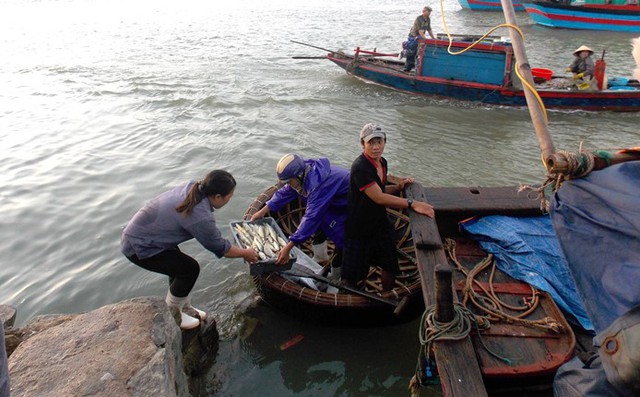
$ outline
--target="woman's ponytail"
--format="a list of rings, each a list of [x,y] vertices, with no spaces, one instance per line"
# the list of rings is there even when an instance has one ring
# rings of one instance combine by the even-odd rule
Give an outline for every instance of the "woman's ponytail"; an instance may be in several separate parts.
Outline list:
[[[222,196],[226,196],[234,190],[236,186],[236,181],[230,173],[224,170],[215,170],[211,172],[201,181],[196,182],[192,187],[186,196],[185,200],[176,207],[176,211],[185,215],[190,215],[194,208],[200,201],[206,197],[214,196],[218,194]]]

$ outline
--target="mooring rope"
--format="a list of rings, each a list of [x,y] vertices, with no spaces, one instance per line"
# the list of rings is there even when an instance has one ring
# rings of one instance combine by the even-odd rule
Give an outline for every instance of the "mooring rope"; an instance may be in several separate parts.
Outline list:
[[[563,157],[567,163],[566,171],[559,173],[548,173],[545,181],[540,187],[534,187],[530,185],[523,185],[519,188],[519,192],[529,190],[535,193],[540,201],[540,208],[544,213],[548,213],[550,209],[550,203],[549,198],[557,192],[563,182],[573,179],[577,179],[585,176],[592,172],[594,168],[597,156],[592,152],[583,149],[581,144],[578,152],[558,151],[555,154]]]
[[[415,373],[409,383],[409,389],[412,396],[417,396],[418,388],[423,385],[420,366],[421,358],[425,358],[428,367],[430,361],[430,355],[435,341],[454,340],[461,340],[467,337],[474,326],[476,328],[478,337],[483,347],[494,357],[507,363],[511,363],[509,359],[500,356],[491,350],[485,345],[480,336],[480,330],[489,328],[490,323],[473,313],[463,305],[456,302],[453,307],[454,311],[453,319],[449,322],[440,322],[435,317],[435,304],[426,309],[422,316],[419,331],[419,339],[421,346],[418,356]]]

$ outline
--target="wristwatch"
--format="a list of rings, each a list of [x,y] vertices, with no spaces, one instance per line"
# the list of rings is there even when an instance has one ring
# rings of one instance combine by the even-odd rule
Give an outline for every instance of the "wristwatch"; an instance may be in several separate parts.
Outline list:
[[[412,208],[414,200],[412,199],[407,199],[408,208]]]

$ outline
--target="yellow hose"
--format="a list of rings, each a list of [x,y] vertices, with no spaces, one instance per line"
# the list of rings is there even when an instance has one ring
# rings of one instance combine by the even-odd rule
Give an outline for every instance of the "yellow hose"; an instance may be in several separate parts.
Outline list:
[[[524,42],[525,38],[523,32],[516,26],[512,24],[501,24],[494,27],[481,37],[466,48],[457,52],[452,52],[451,48],[453,41],[447,26],[443,4],[443,0],[440,0],[440,5],[443,24],[446,33],[449,41],[449,44],[447,50],[450,55],[459,55],[469,50],[482,41],[486,37],[494,31],[501,27],[511,28],[517,31]],[[520,73],[518,64],[516,61],[515,68],[515,72],[517,76],[523,84],[526,87],[534,94],[543,111],[546,123],[548,123],[548,117],[546,109],[541,98],[534,87],[530,85]]]

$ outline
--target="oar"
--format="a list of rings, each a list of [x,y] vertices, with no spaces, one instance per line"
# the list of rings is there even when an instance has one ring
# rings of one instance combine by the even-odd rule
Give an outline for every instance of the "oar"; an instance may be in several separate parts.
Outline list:
[[[399,302],[397,301],[385,298],[376,294],[371,293],[334,282],[322,276],[313,273],[301,272],[281,271],[280,274],[288,275],[298,277],[308,277],[327,284],[339,289],[376,301],[395,307],[393,314],[398,315],[401,313],[408,302],[408,297],[406,296],[402,298]]]
[[[327,57],[325,56],[292,56],[292,59],[327,59]]]
[[[310,47],[314,48],[328,52],[333,53],[337,51],[327,49],[313,45],[307,43],[297,42],[299,41],[289,40],[293,43],[294,43]]]

